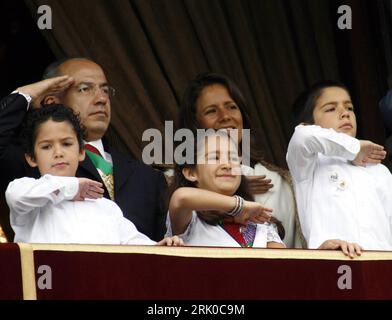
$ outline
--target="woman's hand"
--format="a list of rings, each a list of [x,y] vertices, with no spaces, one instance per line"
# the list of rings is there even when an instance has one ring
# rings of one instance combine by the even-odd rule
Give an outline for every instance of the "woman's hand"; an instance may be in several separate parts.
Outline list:
[[[78,192],[73,199],[75,201],[83,201],[87,198],[88,199],[95,199],[102,198],[104,193],[104,189],[102,187],[102,183],[90,179],[84,178],[78,178],[79,182],[79,188]]]
[[[254,195],[257,194],[263,194],[269,191],[274,185],[271,183],[271,179],[267,179],[265,175],[261,175],[257,176],[246,176],[242,177],[245,178],[248,184],[249,189],[250,193]]]
[[[341,249],[341,250],[345,255],[351,257],[349,258],[353,258],[356,256],[354,255],[360,256],[362,252],[363,248],[359,245],[355,243],[350,243],[342,240],[336,239],[329,239],[331,240],[327,240],[317,249],[332,250],[336,250]]]

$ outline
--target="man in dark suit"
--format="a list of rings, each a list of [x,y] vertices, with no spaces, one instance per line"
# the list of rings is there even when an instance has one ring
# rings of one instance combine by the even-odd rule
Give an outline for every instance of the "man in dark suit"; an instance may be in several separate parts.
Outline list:
[[[387,157],[387,161],[388,160],[386,164],[392,173],[392,89],[388,91],[388,92],[381,100],[379,103],[379,107],[386,127],[388,136],[386,140],[385,146],[388,153]],[[390,83],[392,79],[392,78],[390,78]]]
[[[383,117],[386,126],[391,133],[392,131],[392,89],[388,91],[388,92],[381,100],[379,103],[379,107]]]
[[[164,204],[164,198],[167,188],[166,182],[162,173],[125,155],[119,153],[109,147],[103,139],[109,125],[111,112],[110,98],[115,92],[109,85],[104,72],[100,66],[93,61],[81,58],[66,60],[51,67],[47,73],[52,78],[19,88],[13,93],[0,101],[0,162],[1,168],[0,181],[2,197],[9,182],[16,178],[24,176],[39,177],[39,173],[26,164],[22,147],[18,144],[17,135],[28,108],[33,107],[40,107],[41,101],[45,104],[60,103],[70,107],[78,114],[86,130],[86,141],[89,145],[87,154],[91,153],[79,166],[76,176],[94,179],[103,183],[105,187],[105,192],[104,196],[115,201],[123,211],[124,216],[133,222],[140,231],[155,240],[161,240],[165,232],[165,222],[166,210]],[[9,225],[2,211],[0,221],[8,232]],[[8,234],[9,239],[13,238]]]

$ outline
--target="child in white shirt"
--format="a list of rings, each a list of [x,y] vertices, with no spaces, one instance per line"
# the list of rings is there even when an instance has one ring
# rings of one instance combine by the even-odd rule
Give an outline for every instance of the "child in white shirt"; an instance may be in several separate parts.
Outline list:
[[[78,119],[71,109],[61,105],[55,105],[41,108],[30,112],[27,119],[24,134],[26,152],[25,157],[29,165],[38,168],[42,178],[36,179],[27,177],[14,180],[9,185],[6,192],[6,198],[10,211],[11,226],[15,232],[15,242],[42,243],[122,244],[130,244],[149,245],[157,243],[138,231],[132,222],[123,217],[121,210],[114,202],[103,197],[102,183],[85,178],[75,178],[79,162],[83,160],[85,156],[83,145],[83,132]],[[163,239],[157,245],[183,245],[182,240],[177,237]]]
[[[196,246],[286,248],[278,233],[277,224],[283,229],[280,222],[271,217],[272,210],[254,201],[246,186],[246,181],[242,179],[237,146],[233,140],[226,133],[208,135],[204,141],[198,141],[199,146],[195,153],[196,161],[182,165],[177,164],[175,170],[175,177],[172,187],[174,191],[170,199],[168,222],[168,235],[180,235],[186,244]]]
[[[340,248],[351,257],[360,253],[361,249],[374,250],[392,250],[392,191],[392,177],[387,168],[379,163],[384,159],[386,154],[382,146],[366,141],[356,139],[356,119],[352,102],[348,90],[341,84],[329,81],[316,84],[298,98],[295,104],[299,115],[297,123],[302,123],[296,127],[288,147],[287,160],[294,182],[301,226],[309,248],[316,248],[325,243],[326,248]]]

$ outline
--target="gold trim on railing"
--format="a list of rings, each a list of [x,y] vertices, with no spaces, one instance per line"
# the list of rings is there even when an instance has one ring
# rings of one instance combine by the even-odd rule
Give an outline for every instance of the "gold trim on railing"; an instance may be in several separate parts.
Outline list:
[[[20,250],[21,262],[22,275],[23,295],[23,300],[37,300],[36,284],[35,275],[34,257],[33,252],[33,248],[31,244],[20,243],[18,245]]]
[[[77,244],[73,245],[55,244],[32,244],[33,250],[54,251],[67,251],[90,252],[113,253],[126,253],[149,254],[153,254],[171,256],[211,258],[251,258],[258,259],[262,258],[267,259],[294,259],[317,260],[340,260],[361,261],[384,260],[392,260],[392,251],[369,251],[363,252],[361,256],[351,259],[344,255],[341,251],[323,250],[295,249],[266,249],[246,248],[188,247],[143,246],[127,245],[83,245]]]
[[[0,224],[0,243],[6,243],[8,242],[5,234]]]

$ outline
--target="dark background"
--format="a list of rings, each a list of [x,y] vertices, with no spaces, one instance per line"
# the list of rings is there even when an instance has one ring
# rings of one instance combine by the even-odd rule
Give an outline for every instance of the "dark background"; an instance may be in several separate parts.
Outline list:
[[[386,134],[377,104],[388,88],[388,75],[392,73],[391,54],[391,0],[356,0],[346,1],[324,0],[191,0],[145,0],[139,1],[71,0],[65,1],[13,0],[0,2],[0,11],[2,15],[0,31],[0,95],[4,96],[19,86],[39,80],[45,67],[54,60],[66,56],[88,56],[104,66],[109,79],[119,92],[112,103],[113,115],[110,137],[120,149],[140,158],[143,145],[141,138],[144,129],[155,127],[163,131],[164,120],[173,120],[183,90],[187,82],[200,72],[209,70],[225,73],[235,79],[248,100],[248,111],[253,122],[253,132],[267,160],[285,167],[285,153],[292,130],[290,112],[291,104],[300,92],[315,81],[328,78],[342,81],[350,88],[356,107],[359,136],[384,144]],[[53,16],[53,30],[40,31],[37,27],[37,7],[43,4],[51,5]],[[353,30],[337,29],[337,8],[343,4],[350,5],[353,16]]]
[[[0,1],[0,10],[1,14],[0,25],[0,75],[0,96],[3,97],[19,86],[37,81],[39,80],[46,65],[56,59],[33,19],[31,14],[23,0],[8,1]]]

